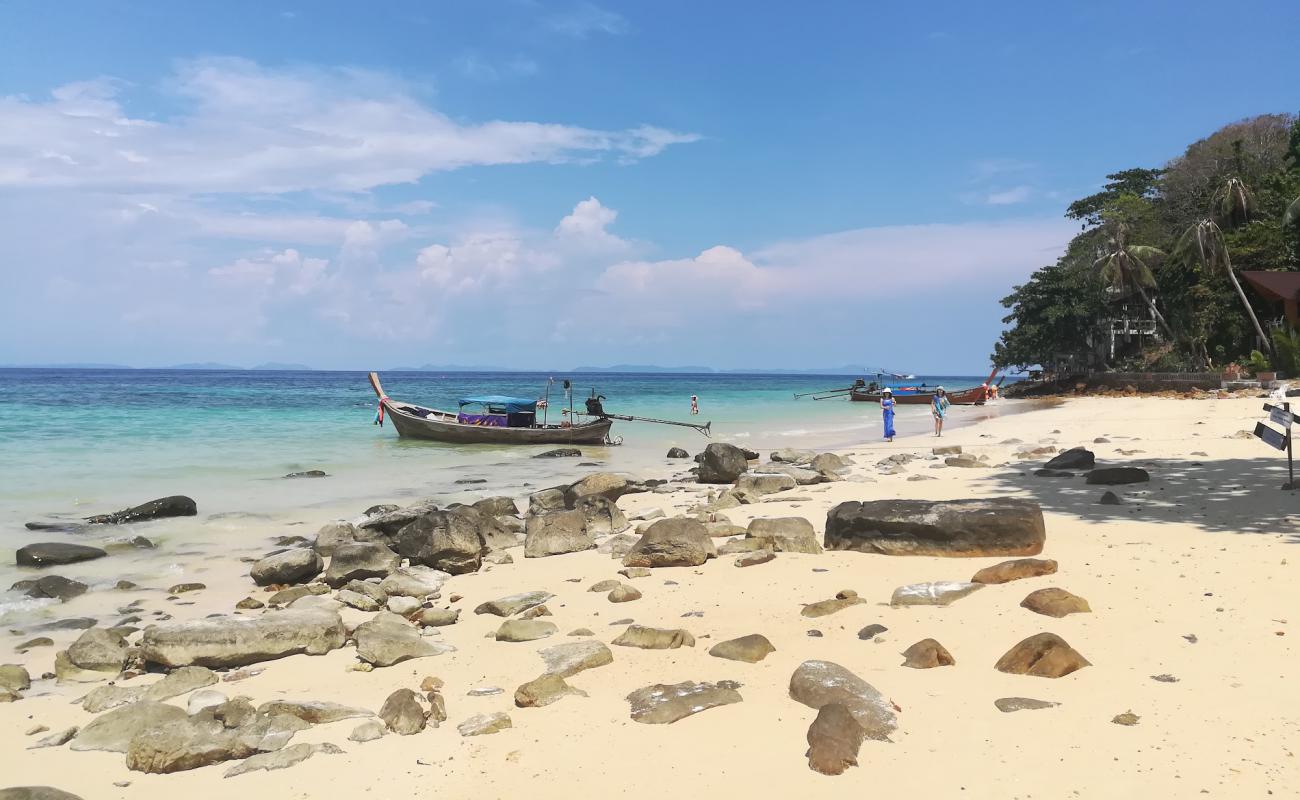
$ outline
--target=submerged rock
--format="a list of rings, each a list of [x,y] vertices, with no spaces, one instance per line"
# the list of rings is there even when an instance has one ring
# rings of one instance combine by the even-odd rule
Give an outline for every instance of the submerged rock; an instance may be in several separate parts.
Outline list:
[[[532,458],[542,459],[549,458],[578,458],[582,457],[582,453],[580,449],[571,447],[561,447],[539,453],[532,456]]]
[[[25,588],[25,594],[29,597],[58,599],[65,602],[68,600],[84,594],[89,588],[86,584],[57,575],[46,575],[32,581]],[[20,584],[16,584],[10,589],[18,589]]]
[[[116,512],[86,518],[87,522],[94,524],[117,524],[137,522],[170,517],[194,516],[198,513],[195,500],[185,496],[169,496]]]
[[[833,662],[818,660],[810,660],[802,663],[792,675],[789,688],[791,698],[812,708],[819,709],[828,704],[841,704],[848,710],[861,727],[868,738],[886,741],[897,726],[897,718],[892,704],[872,686],[844,667]]]
[[[109,554],[100,548],[83,545],[59,542],[54,543],[34,543],[18,548],[15,557],[17,566],[42,567],[64,565],[102,558]]]
[[[827,515],[825,547],[831,550],[848,550],[889,555],[918,555],[968,557],[987,556],[1027,556],[1040,554],[1045,540],[1045,530],[1041,508],[1034,502],[1017,498],[996,498],[944,501],[901,500],[855,501],[838,504]]]
[[[702,711],[719,706],[742,702],[743,698],[735,689],[711,683],[699,683],[688,681],[675,684],[656,684],[636,690],[627,696],[633,720],[645,724],[669,724]]]

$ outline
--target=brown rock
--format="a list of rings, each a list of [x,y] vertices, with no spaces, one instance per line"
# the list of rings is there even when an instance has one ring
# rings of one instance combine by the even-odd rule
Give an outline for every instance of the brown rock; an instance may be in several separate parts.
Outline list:
[[[830,550],[846,550],[891,555],[916,555],[956,557],[1029,556],[1041,553],[1045,539],[1043,516],[1038,503],[1018,498],[993,498],[942,501],[888,500],[840,503],[828,513],[824,545]]]
[[[379,716],[384,722],[388,729],[400,735],[412,735],[426,729],[426,714],[415,693],[409,689],[402,688],[395,691],[387,698],[379,712]]]
[[[708,651],[710,655],[721,658],[750,663],[756,663],[763,660],[768,654],[775,652],[775,648],[767,638],[759,634],[752,634],[734,639],[721,642],[715,645]]]
[[[624,584],[620,584],[608,593],[608,601],[615,603],[621,603],[633,601],[642,598],[642,593],[634,587]]]
[[[971,583],[992,584],[1003,584],[1016,580],[1053,574],[1057,572],[1057,562],[1049,559],[1014,559],[981,569],[971,578]]]
[[[905,650],[902,654],[905,658],[902,666],[920,669],[926,669],[944,666],[950,666],[955,664],[955,660],[949,652],[936,639],[928,638],[917,642]]]
[[[520,708],[531,707],[540,707],[549,705],[569,695],[587,696],[586,693],[569,685],[560,675],[548,672],[533,680],[521,685],[516,691],[514,697],[515,705]]]
[[[747,567],[766,563],[774,560],[776,556],[772,550],[761,549],[738,556],[734,562],[734,566],[739,567]]]
[[[1012,648],[997,661],[995,669],[1007,673],[1052,678],[1062,677],[1091,664],[1059,636],[1045,632],[1026,638]]]
[[[849,767],[858,765],[857,756],[866,732],[846,707],[838,703],[830,703],[822,706],[807,733],[809,767],[816,772],[827,775],[840,775]]]
[[[695,639],[689,632],[683,629],[658,629],[632,624],[611,643],[615,645],[635,647],[643,649],[676,649],[683,646],[694,647]]]
[[[1037,590],[1029,594],[1021,603],[1022,607],[1040,614],[1057,618],[1063,617],[1073,613],[1090,613],[1091,609],[1087,601],[1063,589],[1053,587]]]

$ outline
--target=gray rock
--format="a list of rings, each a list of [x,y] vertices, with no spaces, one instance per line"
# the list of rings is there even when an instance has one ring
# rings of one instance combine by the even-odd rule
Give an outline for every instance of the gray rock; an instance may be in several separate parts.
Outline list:
[[[954,581],[940,581],[905,585],[895,589],[891,598],[891,605],[896,607],[925,605],[946,606],[983,588],[986,584]]]
[[[310,724],[326,724],[347,719],[373,717],[372,713],[366,709],[350,706],[328,701],[307,700],[303,701],[277,700],[265,702],[257,708],[257,714],[264,716],[288,715],[299,719]]]
[[[740,555],[733,563],[737,567],[746,567],[763,564],[772,561],[777,556],[770,550],[760,549]],[[724,547],[720,552],[726,552]]]
[[[308,727],[307,723],[289,716],[258,717],[247,721],[238,728],[230,728],[217,719],[213,710],[142,731],[130,740],[126,760],[128,769],[149,773],[170,773],[188,770],[226,761],[246,758],[260,752],[269,752],[281,749],[295,733]]]
[[[124,639],[116,633],[102,628],[90,628],[82,633],[79,637],[68,649],[68,660],[78,668],[91,671],[115,673],[120,672],[126,658],[128,648]]]
[[[400,617],[387,612],[380,612],[374,619],[358,626],[354,634],[358,656],[363,661],[377,667],[386,667],[411,659],[438,655],[455,651],[455,647],[447,643],[434,641],[420,635],[419,631]]]
[[[34,543],[19,548],[16,552],[16,562],[17,566],[42,567],[71,564],[101,558],[107,556],[107,552],[99,548],[83,545],[59,542],[53,543]]]
[[[794,489],[797,483],[794,477],[783,474],[746,473],[739,476],[736,482],[736,490],[755,496],[759,496]]]
[[[639,590],[632,586],[621,583],[610,591],[606,599],[613,603],[619,603],[635,601],[643,596]]]
[[[1121,505],[1121,501],[1118,495],[1113,492],[1108,490],[1100,497],[1097,503],[1103,505]]]
[[[833,598],[804,605],[800,615],[809,618],[817,618],[836,613],[850,607],[867,602],[851,590],[842,590]]]
[[[600,543],[596,549],[598,553],[608,554],[613,558],[621,559],[631,550],[640,539],[638,535],[624,534],[617,534]]]
[[[585,521],[585,532],[592,537],[598,537],[621,533],[631,527],[626,517],[613,501],[600,497],[590,497],[578,502],[574,510],[581,512]]]
[[[370,595],[361,593],[345,587],[336,593],[335,599],[347,606],[365,612],[376,612],[384,608],[383,604]]]
[[[671,447],[667,452],[666,457],[670,459],[685,459],[690,458],[689,452],[680,447]]]
[[[483,603],[474,609],[474,614],[491,614],[501,617],[508,617],[540,605],[555,596],[547,591],[536,590],[507,596]]]
[[[779,552],[788,552],[812,554],[820,554],[822,549],[812,524],[801,516],[769,519],[755,519],[750,522],[747,531],[747,538],[759,540],[764,548]]]
[[[529,495],[529,505],[528,514],[534,516],[540,515],[556,511],[565,510],[565,504],[564,487],[544,489]]]
[[[140,646],[142,656],[146,661],[169,667],[196,665],[216,668],[241,666],[297,654],[320,655],[342,646],[347,633],[337,612],[320,609],[295,609],[268,613],[256,618],[237,616],[209,618],[186,622],[170,622],[149,626],[144,631]]]
[[[545,664],[545,672],[566,678],[587,670],[610,664],[613,660],[612,652],[604,643],[593,640],[569,642],[541,649],[539,653]]]
[[[358,541],[358,529],[350,522],[340,520],[327,523],[319,530],[313,545],[315,552],[322,556],[330,557],[339,545],[353,543]]]
[[[711,443],[704,450],[700,464],[698,478],[699,483],[713,483],[717,484],[734,483],[748,468],[746,453],[742,449],[726,443]]]
[[[1059,703],[1022,697],[1007,697],[994,700],[995,707],[1001,712],[1010,713],[1022,710],[1037,710],[1059,706]]]
[[[324,576],[323,581],[332,588],[338,588],[353,580],[362,580],[374,577],[383,578],[400,566],[400,558],[383,544],[368,542],[337,545]]]
[[[586,697],[587,693],[571,686],[560,676],[553,673],[544,673],[543,675],[518,687],[514,695],[515,706],[522,708],[547,706],[569,695],[574,695]]]
[[[250,571],[250,575],[255,583],[260,586],[266,586],[274,584],[289,584],[305,582],[319,575],[324,566],[321,556],[315,550],[304,548],[296,548],[263,558],[255,563]]]
[[[457,726],[459,733],[464,737],[493,734],[512,727],[512,722],[508,714],[500,712],[477,714],[465,720]]]
[[[636,566],[652,568],[678,566],[697,566],[703,564],[706,560],[717,556],[717,550],[705,527],[696,520],[681,517],[659,520],[651,524],[623,560],[624,566]]]
[[[811,450],[787,448],[783,448],[770,453],[769,458],[774,462],[804,465],[810,463],[817,454]]]
[[[507,619],[501,623],[495,635],[496,641],[511,642],[526,642],[548,637],[558,632],[558,627],[552,622],[539,619]]]
[[[842,666],[828,661],[810,660],[802,663],[792,675],[789,688],[791,698],[812,708],[819,709],[828,704],[838,704],[844,706],[863,729],[865,737],[886,741],[897,726],[896,714],[890,701],[868,683]]]
[[[380,582],[379,587],[387,596],[422,598],[439,593],[445,584],[451,577],[450,573],[416,565],[399,569],[391,573]]]
[[[11,691],[24,691],[30,688],[31,684],[30,675],[25,667],[15,664],[0,665],[0,688],[7,689]]]
[[[423,515],[400,530],[397,539],[397,551],[416,564],[432,567],[454,575],[478,571],[488,547],[483,534],[489,522],[480,512],[472,508],[462,506]]]
[[[419,611],[411,617],[411,621],[422,627],[441,627],[454,624],[459,620],[460,609],[427,608]]]
[[[628,477],[611,473],[600,472],[590,474],[571,485],[564,492],[565,509],[576,509],[584,501],[596,496],[612,502],[635,489]]]
[[[371,720],[360,724],[353,729],[348,738],[352,741],[362,743],[376,740],[382,738],[385,734],[386,729],[384,725],[377,721]]]
[[[535,558],[583,551],[595,548],[597,544],[586,529],[586,520],[582,511],[577,510],[554,511],[540,516],[529,516],[526,521],[526,533],[524,547],[525,558]]]
[[[632,624],[611,643],[620,646],[636,647],[642,649],[676,649],[683,646],[694,647],[695,639],[689,632],[683,629],[660,629]]]
[[[38,578],[25,588],[25,594],[29,597],[58,599],[65,602],[68,600],[84,594],[89,588],[86,584],[57,575],[47,575]],[[18,583],[11,588],[18,588]]]
[[[77,726],[73,726],[53,733],[29,745],[27,749],[41,749],[51,747],[60,747],[73,739],[79,730]]]
[[[1040,554],[1046,539],[1041,509],[1037,503],[1017,498],[995,498],[945,501],[892,500],[842,503],[832,508],[827,517],[825,545],[828,550],[851,550],[889,555],[918,555],[968,557],[981,556],[1027,556]]]
[[[857,637],[862,640],[871,640],[888,630],[886,626],[876,623],[874,623],[859,630]]]
[[[379,716],[384,722],[388,730],[401,735],[412,735],[423,731],[427,725],[426,712],[418,700],[416,694],[410,689],[403,688],[395,691],[386,699],[379,712]]]
[[[503,516],[516,517],[520,514],[514,498],[507,496],[493,496],[475,502],[471,506],[483,514],[490,517],[499,517]]]
[[[159,728],[173,722],[186,720],[187,714],[183,709],[163,703],[151,701],[141,701],[111,710],[93,719],[79,730],[69,746],[73,750],[100,750],[125,753],[133,738],[141,732]]]
[[[0,789],[0,800],[82,800],[80,796],[49,786],[23,786]]]
[[[227,769],[222,777],[228,778],[254,771],[264,770],[269,771],[287,768],[303,761],[317,754],[342,754],[344,750],[330,743],[311,744],[307,743],[300,743],[285,747],[277,751],[252,755],[240,763]]]
[[[670,724],[684,718],[711,708],[741,702],[743,698],[735,689],[711,683],[699,683],[688,681],[675,684],[656,684],[636,690],[627,696],[633,720],[645,724]]]
[[[1045,465],[1045,469],[1060,470],[1089,470],[1093,468],[1095,463],[1095,454],[1085,448],[1077,447],[1063,451],[1048,461]]]
[[[532,458],[544,459],[549,458],[581,458],[582,454],[580,449],[571,447],[561,447],[539,453],[532,456]]]
[[[197,515],[196,501],[186,496],[169,496],[109,514],[93,516],[85,519],[91,524],[117,524],[138,522],[164,518]]]

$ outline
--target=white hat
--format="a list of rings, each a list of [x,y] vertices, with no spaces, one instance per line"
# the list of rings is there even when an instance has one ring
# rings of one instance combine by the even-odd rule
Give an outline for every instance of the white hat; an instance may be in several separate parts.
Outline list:
[[[882,389],[882,393],[891,394],[892,394],[892,389],[888,387],[886,387]]]
[[[936,387],[936,391],[945,391],[944,387],[941,385]]]

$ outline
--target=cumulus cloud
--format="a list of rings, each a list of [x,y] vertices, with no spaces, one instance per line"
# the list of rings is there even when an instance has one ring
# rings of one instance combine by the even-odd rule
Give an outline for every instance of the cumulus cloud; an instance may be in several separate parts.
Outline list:
[[[600,130],[571,125],[526,121],[460,122],[423,103],[414,88],[385,75],[357,70],[271,69],[243,59],[211,58],[183,63],[167,82],[165,91],[184,105],[180,114],[160,120],[133,116],[122,101],[122,84],[106,79],[59,86],[45,101],[19,96],[0,97],[0,186],[181,193],[282,193],[307,190],[356,192],[386,185],[412,182],[430,173],[480,165],[648,158],[697,136],[644,125],[622,130]]]
[[[586,38],[594,33],[601,33],[615,35],[626,33],[629,27],[627,20],[618,14],[585,1],[564,12],[553,16],[547,22],[547,27],[554,32],[579,39]]]
[[[1008,189],[991,192],[987,195],[985,202],[990,205],[1009,205],[1023,203],[1031,199],[1034,194],[1033,187],[1026,185],[1020,185]]]

